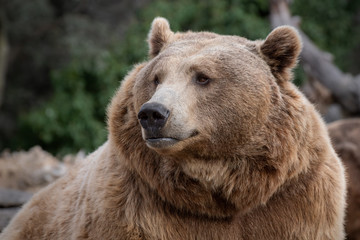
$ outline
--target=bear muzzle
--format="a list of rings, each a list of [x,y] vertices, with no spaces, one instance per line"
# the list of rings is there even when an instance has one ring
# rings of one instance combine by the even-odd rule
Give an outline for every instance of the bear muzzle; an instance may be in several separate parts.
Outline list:
[[[148,146],[154,148],[164,148],[169,147],[173,145],[180,140],[171,137],[163,136],[162,131],[161,131],[165,125],[168,119],[170,114],[170,110],[168,109],[162,104],[155,102],[148,102],[143,105],[140,110],[138,114],[138,118],[141,125],[144,131],[145,135],[145,139]]]

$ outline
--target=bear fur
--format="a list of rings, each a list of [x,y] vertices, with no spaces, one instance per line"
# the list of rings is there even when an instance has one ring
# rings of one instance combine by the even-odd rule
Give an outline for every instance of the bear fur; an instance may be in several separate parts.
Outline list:
[[[225,36],[207,32],[194,32],[176,33],[172,32],[166,19],[157,18],[153,21],[149,36],[149,60],[134,67],[122,83],[108,110],[109,137],[107,142],[63,177],[36,195],[13,220],[1,236],[3,240],[24,239],[242,239],[286,239],[331,240],[344,238],[343,225],[346,187],[343,166],[332,148],[324,122],[314,108],[291,82],[291,70],[295,65],[301,49],[301,43],[298,33],[293,28],[284,26],[274,29],[265,40],[252,41],[236,36]]]

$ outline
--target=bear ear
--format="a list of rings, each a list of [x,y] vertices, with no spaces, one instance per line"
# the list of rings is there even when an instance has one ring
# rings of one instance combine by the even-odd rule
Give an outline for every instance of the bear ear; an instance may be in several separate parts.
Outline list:
[[[173,34],[173,33],[170,28],[169,22],[164,18],[160,17],[158,17],[153,20],[152,24],[151,29],[148,36],[149,52],[150,57],[152,58],[158,55],[162,49],[164,45],[168,42]]]
[[[269,65],[274,76],[283,81],[290,80],[291,76],[291,69],[296,65],[298,57],[301,51],[302,47],[302,43],[299,34],[295,28],[288,26],[281,26],[273,30],[267,37],[260,46],[260,50],[262,55],[267,63]]]

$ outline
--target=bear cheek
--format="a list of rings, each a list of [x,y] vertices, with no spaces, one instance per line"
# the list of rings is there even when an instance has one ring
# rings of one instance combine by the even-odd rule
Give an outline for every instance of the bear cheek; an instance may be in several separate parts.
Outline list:
[[[138,79],[140,80],[136,82],[133,89],[133,91],[134,107],[137,114],[143,104],[150,100],[155,91],[155,87],[153,86],[143,79]]]
[[[261,84],[257,87],[262,88],[262,94],[252,94],[252,90],[245,87],[236,87],[223,92],[227,94],[215,95],[211,99],[209,98],[198,101],[196,116],[202,116],[198,120],[199,129],[203,134],[204,136],[208,136],[210,144],[223,149],[232,147],[228,144],[231,142],[238,144],[240,142],[246,142],[246,139],[261,127],[261,125],[267,117],[269,110],[270,97],[265,94],[267,87],[261,87]],[[229,99],[232,97],[237,99]]]
[[[246,126],[251,126],[255,125],[257,127],[265,122],[268,117],[271,106],[271,100],[273,93],[276,89],[276,86],[274,90],[272,86],[274,84],[275,79],[271,79],[271,72],[262,71],[257,74],[250,76],[248,81],[243,81],[241,86],[237,87],[236,90],[235,96],[238,96],[238,100],[236,101],[238,106],[234,106],[234,109],[237,109],[238,113],[241,118],[241,122]]]

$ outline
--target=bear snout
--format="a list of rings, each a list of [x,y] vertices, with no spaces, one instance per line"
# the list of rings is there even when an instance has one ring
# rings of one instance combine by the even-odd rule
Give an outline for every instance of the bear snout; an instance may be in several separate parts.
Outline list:
[[[165,125],[167,121],[170,114],[170,110],[168,109],[163,105],[159,103],[153,102],[149,103],[145,103],[141,108],[138,114],[138,118],[141,125],[144,129],[144,130],[154,132],[154,135],[157,135],[156,132],[159,132]]]
[[[176,144],[179,140],[175,138],[163,134],[163,129],[168,119],[171,111],[162,104],[155,102],[148,102],[143,105],[140,110],[138,114],[138,119],[144,131],[143,133],[143,137],[146,142],[147,146],[154,149],[165,149],[171,147]]]

